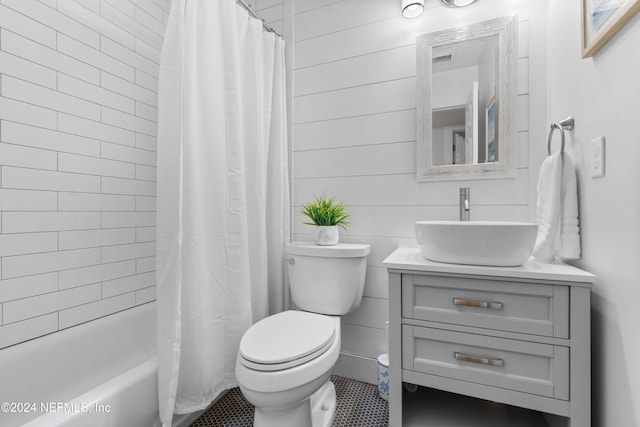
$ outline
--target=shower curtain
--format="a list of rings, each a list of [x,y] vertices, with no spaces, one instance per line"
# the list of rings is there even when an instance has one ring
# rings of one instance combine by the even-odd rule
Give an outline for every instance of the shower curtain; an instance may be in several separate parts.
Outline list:
[[[236,386],[235,361],[240,338],[247,328],[270,313],[282,311],[287,293],[284,282],[284,243],[289,240],[289,200],[285,100],[284,43],[280,37],[263,30],[262,23],[252,17],[232,0],[173,0],[161,56],[159,87],[158,186],[157,197],[157,249],[158,371],[160,420],[169,427],[174,413],[188,413],[205,408],[221,391]]]

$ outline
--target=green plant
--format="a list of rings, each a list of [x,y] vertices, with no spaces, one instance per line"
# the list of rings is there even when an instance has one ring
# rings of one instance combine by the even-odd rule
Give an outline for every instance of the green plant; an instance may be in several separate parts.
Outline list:
[[[308,225],[325,226],[339,226],[346,231],[349,224],[348,219],[351,215],[346,211],[344,203],[337,203],[333,198],[329,198],[323,193],[320,197],[316,197],[314,200],[302,205],[301,212],[313,222],[304,222]]]

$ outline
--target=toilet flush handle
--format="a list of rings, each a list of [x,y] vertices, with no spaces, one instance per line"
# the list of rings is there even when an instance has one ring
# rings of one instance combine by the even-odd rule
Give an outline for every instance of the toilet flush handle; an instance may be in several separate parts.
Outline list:
[[[288,261],[289,264],[294,265],[295,263],[295,259],[293,258],[289,258]]]

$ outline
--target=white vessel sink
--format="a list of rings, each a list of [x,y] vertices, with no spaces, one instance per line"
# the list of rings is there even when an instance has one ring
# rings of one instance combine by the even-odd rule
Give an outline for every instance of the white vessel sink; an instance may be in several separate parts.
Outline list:
[[[436,262],[492,266],[519,266],[528,260],[534,247],[538,228],[537,224],[517,222],[487,221],[416,221],[415,226],[415,234],[422,256]]]

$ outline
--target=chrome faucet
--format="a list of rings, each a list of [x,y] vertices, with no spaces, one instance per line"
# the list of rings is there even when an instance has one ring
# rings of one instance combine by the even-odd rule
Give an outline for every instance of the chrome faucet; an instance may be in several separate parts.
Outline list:
[[[470,187],[460,187],[460,200],[459,209],[460,221],[470,221]]]

